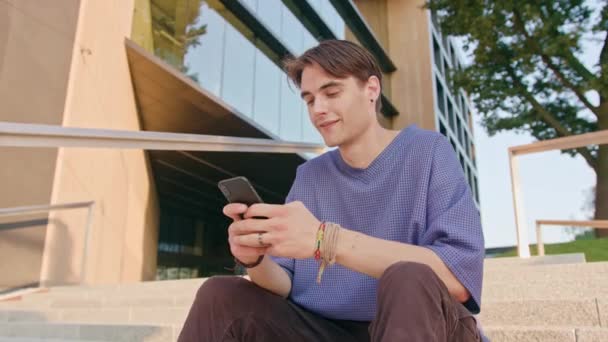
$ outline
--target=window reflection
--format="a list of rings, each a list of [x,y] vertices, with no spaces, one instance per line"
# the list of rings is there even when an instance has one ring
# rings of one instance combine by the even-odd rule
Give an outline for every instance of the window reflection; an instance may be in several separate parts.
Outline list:
[[[135,10],[138,14],[134,19],[132,37],[140,44],[199,84],[204,89],[223,99],[226,103],[245,115],[250,116],[264,128],[286,140],[323,143],[321,137],[309,121],[307,111],[295,86],[287,84],[286,76],[272,57],[265,55],[272,52],[260,50],[253,44],[257,38],[244,32],[238,21],[225,10],[217,11],[213,2],[197,0],[144,0],[139,2]],[[293,14],[280,0],[242,0],[243,4],[295,54],[299,54],[316,45],[317,41]],[[330,3],[326,1],[311,0],[313,6],[339,38],[344,38],[344,23]]]
[[[193,25],[198,26],[205,25],[205,33],[200,35],[198,40],[198,44],[189,48],[186,52],[185,61],[186,68],[193,79],[216,96],[220,96],[224,43],[224,38],[226,23],[218,14],[203,3],[200,9],[200,15]]]
[[[260,51],[256,51],[255,66],[254,101],[254,120],[270,131],[274,134],[278,135],[279,131],[279,114],[280,78],[284,76],[284,73],[269,59]]]
[[[304,27],[300,25],[299,21],[292,13],[287,7],[283,6],[282,14],[281,37],[282,42],[287,45],[288,50],[294,54],[298,55],[304,52],[302,48],[303,44],[302,45]]]
[[[222,79],[222,98],[229,104],[233,106],[242,113],[251,116],[253,107],[253,93],[254,61],[255,47],[232,26],[228,25],[226,29],[223,76]]]
[[[257,14],[258,18],[262,21],[265,26],[270,29],[275,36],[279,37],[281,32],[281,20],[283,4],[282,4],[281,0],[261,0],[258,4]]]
[[[302,112],[301,107],[302,100],[300,98],[298,89],[288,81],[287,75],[283,75],[281,78],[281,103],[280,136],[283,140],[290,140],[297,141],[301,140],[302,130],[302,120],[301,116]]]

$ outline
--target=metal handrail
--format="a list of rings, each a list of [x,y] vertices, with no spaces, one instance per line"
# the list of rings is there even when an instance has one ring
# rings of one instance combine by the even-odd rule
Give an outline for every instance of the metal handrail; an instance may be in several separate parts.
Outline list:
[[[95,203],[94,201],[88,201],[86,202],[77,202],[57,204],[14,207],[10,208],[0,208],[0,217],[7,217],[19,215],[30,214],[47,213],[52,211],[71,210],[73,209],[88,208],[87,217],[85,228],[85,232],[82,261],[80,273],[80,283],[82,284],[85,278],[86,272],[86,263],[90,241],[90,234],[93,216],[93,211]],[[42,271],[39,280],[40,286],[44,286]]]
[[[323,145],[307,143],[279,141],[270,139],[247,138],[223,136],[143,131],[136,131],[66,127],[54,125],[17,123],[0,121],[0,147],[34,147],[47,148],[51,147],[132,149],[147,150],[247,152],[284,153],[323,153],[325,149]],[[23,207],[16,208],[0,209],[0,216],[44,211],[71,209],[89,205],[81,274],[81,284],[85,278],[85,265],[88,252],[94,202],[84,202],[55,205]],[[41,271],[41,280],[44,278]]]
[[[6,122],[0,122],[0,146],[21,147],[66,147],[131,149],[154,150],[191,151],[257,152],[276,153],[321,153],[326,149],[322,145],[308,143],[279,141],[271,139],[247,138],[209,135],[140,131],[81,128],[39,124],[29,124]]]
[[[528,232],[525,221],[524,208],[520,189],[518,156],[535,153],[557,150],[562,150],[578,148],[593,145],[597,145],[608,144],[608,130],[598,130],[600,131],[540,141],[524,145],[514,146],[508,148],[513,202],[517,240],[518,256],[522,258],[530,258],[530,253],[528,237]]]
[[[537,220],[536,223],[537,247],[538,251],[538,256],[544,256],[545,254],[544,244],[542,234],[542,225],[563,226],[588,227],[599,229],[608,229],[608,220],[587,220],[583,221],[561,220]]]

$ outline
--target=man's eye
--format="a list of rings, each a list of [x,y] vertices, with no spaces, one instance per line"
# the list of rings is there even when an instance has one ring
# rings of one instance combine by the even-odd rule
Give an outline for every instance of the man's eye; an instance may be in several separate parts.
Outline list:
[[[334,92],[330,93],[327,93],[327,96],[331,98],[331,97],[335,97],[340,93],[338,92]]]
[[[311,106],[313,104],[313,100],[310,100],[306,101],[307,106]]]

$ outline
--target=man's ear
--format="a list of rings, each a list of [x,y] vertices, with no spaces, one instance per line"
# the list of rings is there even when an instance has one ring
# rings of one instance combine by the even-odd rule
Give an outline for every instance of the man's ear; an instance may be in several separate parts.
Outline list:
[[[374,75],[373,75],[368,78],[368,80],[366,84],[367,94],[369,97],[369,99],[375,101],[379,99],[381,91],[381,86],[380,81],[378,77]]]

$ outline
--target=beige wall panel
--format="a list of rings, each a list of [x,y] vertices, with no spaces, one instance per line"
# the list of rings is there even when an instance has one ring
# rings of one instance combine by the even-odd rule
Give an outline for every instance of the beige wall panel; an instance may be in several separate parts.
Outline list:
[[[79,0],[38,1],[34,0],[0,0],[0,105],[0,121],[53,124],[61,124],[79,4]],[[0,208],[31,205],[50,204],[51,192],[57,153],[57,149],[15,148],[0,148]],[[38,282],[46,228],[46,214],[32,216],[20,216],[3,219],[0,231],[0,287],[13,287]]]
[[[355,3],[360,12],[364,17],[368,25],[373,31],[375,36],[380,42],[385,49],[389,49],[389,42],[388,38],[389,34],[387,23],[387,0],[356,0]]]
[[[392,99],[394,104],[400,112],[399,116],[393,120],[394,128],[402,128],[414,123],[423,128],[435,130],[432,79],[432,65],[431,50],[429,38],[428,12],[420,7],[424,4],[424,0],[387,1],[387,12],[389,35],[390,56],[396,64],[398,70],[391,75],[392,92]]]
[[[427,12],[420,7],[424,4],[424,0],[395,0],[385,1],[357,0],[357,5],[360,11],[383,45],[398,69],[390,75],[390,100],[401,114],[392,120],[393,129],[400,129],[414,123],[423,128],[435,130],[432,79],[431,53],[429,38],[429,28]]]
[[[53,199],[62,202],[69,201],[92,200],[96,202],[93,220],[89,253],[86,263],[86,283],[112,283],[153,279],[155,275],[159,209],[148,160],[144,151],[124,150],[62,149],[59,155]],[[133,11],[133,0],[96,0],[83,3],[70,78],[64,122],[64,126],[136,130],[140,128],[123,39],[130,36]],[[80,219],[63,213],[55,215],[69,226],[74,237],[83,224]],[[62,274],[54,274],[47,268],[44,277],[54,282],[62,281]],[[82,255],[74,250],[71,267],[76,268]],[[47,243],[57,244],[59,240],[49,230]],[[85,241],[75,239],[77,251]],[[50,265],[51,255],[45,255],[45,261]]]

